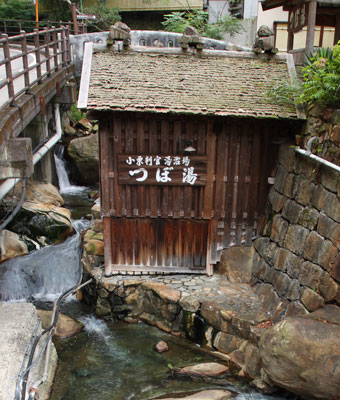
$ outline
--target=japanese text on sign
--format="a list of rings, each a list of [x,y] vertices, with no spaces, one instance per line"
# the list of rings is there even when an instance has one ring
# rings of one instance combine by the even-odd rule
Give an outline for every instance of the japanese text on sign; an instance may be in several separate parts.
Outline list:
[[[119,183],[124,184],[159,184],[182,185],[205,185],[206,179],[206,156],[170,155],[128,155],[118,154]]]

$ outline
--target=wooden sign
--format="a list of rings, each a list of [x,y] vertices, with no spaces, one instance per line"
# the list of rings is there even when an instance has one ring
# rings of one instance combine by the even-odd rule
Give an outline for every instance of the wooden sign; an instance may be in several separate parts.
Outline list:
[[[308,3],[304,3],[304,4],[299,5],[289,11],[288,24],[288,32],[290,32],[294,33],[302,30],[304,26],[306,26],[308,22]]]
[[[118,180],[119,184],[136,185],[175,185],[204,186],[206,183],[207,167],[207,156],[177,155],[140,155],[118,154]]]

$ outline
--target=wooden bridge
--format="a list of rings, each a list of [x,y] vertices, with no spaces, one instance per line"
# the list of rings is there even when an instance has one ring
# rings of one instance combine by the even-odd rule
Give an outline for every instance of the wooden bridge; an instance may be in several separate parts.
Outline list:
[[[58,104],[71,104],[75,102],[74,67],[71,54],[70,41],[70,30],[68,26],[61,26],[40,30],[36,29],[30,33],[21,31],[19,35],[11,36],[3,33],[0,38],[0,167],[0,180],[4,180],[27,177],[33,173],[33,160],[32,147],[39,148],[50,139],[48,124],[57,114],[52,111],[53,105]],[[5,195],[7,190],[2,182],[0,189],[0,199]],[[28,126],[35,120],[35,126],[33,130]]]

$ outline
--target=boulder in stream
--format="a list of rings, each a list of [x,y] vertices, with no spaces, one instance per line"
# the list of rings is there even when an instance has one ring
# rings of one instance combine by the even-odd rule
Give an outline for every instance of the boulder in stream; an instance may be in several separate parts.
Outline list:
[[[75,335],[81,332],[84,328],[83,324],[63,314],[59,313],[55,332],[54,336],[61,338],[67,338]],[[45,329],[50,326],[51,322],[52,315],[52,311],[42,310],[36,310],[41,320],[42,325],[43,329]]]
[[[334,399],[338,397],[340,392],[340,311],[339,307],[332,305],[328,305],[308,315],[300,315],[288,318],[275,325],[264,332],[259,343],[262,366],[266,374],[275,385],[288,390],[307,399]]]
[[[225,400],[230,399],[233,395],[232,393],[227,390],[220,389],[216,389],[214,390],[206,390],[202,391],[192,394],[188,394],[184,395],[178,394],[177,393],[175,397],[170,397],[164,398],[163,396],[162,400],[176,400],[180,399],[197,400]]]
[[[202,363],[190,366],[185,367],[178,369],[174,369],[174,373],[177,375],[202,376],[200,377],[216,377],[224,374],[228,371],[228,367],[222,364],[213,362],[208,362],[210,363]]]
[[[20,236],[13,232],[3,229],[0,233],[0,261],[4,261],[13,257],[21,256],[22,255],[27,254],[28,251],[27,246],[24,241],[21,240]]]

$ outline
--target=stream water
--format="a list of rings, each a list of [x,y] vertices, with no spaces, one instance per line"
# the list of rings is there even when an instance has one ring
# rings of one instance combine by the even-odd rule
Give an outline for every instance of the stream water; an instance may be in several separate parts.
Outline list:
[[[235,393],[236,400],[267,400],[271,399],[282,400],[282,396],[265,396],[258,393],[246,384],[231,377],[216,380],[197,380],[175,377],[172,373],[173,368],[211,361],[218,361],[199,347],[185,340],[180,340],[157,329],[144,324],[107,323],[95,317],[90,308],[73,297],[69,300],[63,302],[61,312],[81,321],[84,325],[83,332],[71,338],[54,340],[57,349],[59,360],[55,381],[50,400],[132,400],[152,399],[176,393],[186,393],[211,388],[225,388]],[[79,233],[60,245],[51,246],[35,251],[24,257],[16,258],[0,265],[0,295],[2,300],[24,299],[35,302],[40,308],[51,309],[52,305],[51,298],[71,287],[79,281],[81,275],[79,239]],[[87,190],[67,190],[67,201],[75,214],[87,214],[92,203],[88,201]],[[167,353],[158,354],[152,347],[160,340],[168,341],[170,349]],[[74,223],[80,231],[88,222],[82,219]],[[76,202],[80,202],[81,213],[76,212]]]

